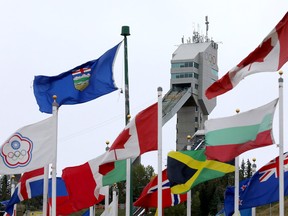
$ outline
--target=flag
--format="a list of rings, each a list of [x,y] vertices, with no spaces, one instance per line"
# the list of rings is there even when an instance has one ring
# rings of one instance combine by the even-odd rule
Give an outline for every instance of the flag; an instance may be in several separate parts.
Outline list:
[[[6,206],[5,212],[10,215],[13,215],[14,207],[15,204],[19,203],[24,200],[30,199],[38,196],[43,195],[43,184],[44,168],[40,168],[38,169],[24,173],[20,179],[20,180],[16,187],[14,192],[11,197],[11,198]]]
[[[59,75],[50,77],[46,76],[35,76],[33,85],[35,97],[41,112],[52,113],[53,94],[57,96],[57,102],[60,106],[64,104],[67,105],[77,104],[87,102],[94,99],[117,90],[117,88],[114,83],[113,74],[113,66],[115,57],[118,49],[121,43],[120,43],[106,52],[99,58],[85,63]]]
[[[5,212],[11,216],[13,213],[15,203],[16,204],[29,199],[40,196],[43,196],[44,169],[45,168],[40,168],[38,169],[24,173],[20,179],[11,198],[6,206]],[[57,180],[57,187],[56,191],[57,201],[57,215],[65,215],[70,214],[78,210],[75,210],[70,202],[66,188],[64,183],[62,179],[58,177]],[[51,203],[52,185],[52,181],[53,180],[49,179],[48,186],[48,197],[49,203]]]
[[[68,194],[65,183],[61,177],[57,177],[56,180],[56,203],[57,205],[56,210],[56,214],[59,215],[68,215],[75,212],[79,211],[79,209],[75,208],[75,203],[71,202],[71,201]],[[48,184],[48,203],[51,208],[52,208],[52,180],[50,177]]]
[[[118,216],[118,197],[117,195],[115,200],[114,198],[110,204],[109,204],[108,208],[104,210],[104,212],[99,216]],[[117,210],[116,208],[117,206]]]
[[[171,185],[171,189],[172,193],[179,194],[184,193],[188,191],[193,187],[203,182],[223,176],[227,173],[235,171],[235,166],[229,164],[211,160],[207,160],[204,151],[206,150],[202,149],[201,150],[187,151],[172,151],[168,153],[167,168],[167,174]]]
[[[101,201],[105,198],[104,197],[99,190],[104,186],[113,184],[121,181],[126,180],[126,162],[120,161],[115,165],[115,169],[108,173],[107,175],[103,176],[99,173],[99,165],[104,157],[104,153],[96,158],[89,161],[81,165],[72,167],[68,167],[62,170],[62,177],[66,185],[69,196],[71,202],[75,203],[77,209],[81,209],[88,208]]]
[[[4,142],[1,147],[0,158],[0,173],[5,175],[10,174],[19,174],[46,166],[47,164],[51,163],[55,160],[56,138],[56,116],[51,116],[51,117],[36,123],[23,127],[19,129]]]
[[[240,210],[240,212],[239,216],[252,216],[252,209],[250,208],[251,209],[246,209]],[[224,208],[220,210],[215,216],[229,216],[225,214]]]
[[[288,43],[287,39],[288,37],[288,12],[282,19],[255,50],[252,52],[236,66],[226,73],[223,77],[212,84],[206,91],[206,97],[209,99],[225,93],[233,88],[245,77],[252,74],[260,72],[270,72],[279,70],[288,60],[288,49],[287,51]]]
[[[113,143],[109,150],[106,152],[101,164],[99,168],[99,172],[104,175],[114,168],[114,161],[122,160],[129,158],[135,158],[141,155],[146,152],[157,150],[158,142],[158,106],[157,102],[144,110],[137,114],[135,118],[131,120],[120,134]]]
[[[85,211],[82,215],[83,216],[90,216],[90,209],[89,209]]]
[[[133,205],[145,208],[157,208],[158,187],[158,178],[156,175],[145,187],[142,192],[139,198],[135,201]],[[163,208],[174,206],[181,203],[181,202],[185,202],[187,199],[187,194],[182,194],[180,195],[171,193],[170,183],[167,177],[167,169],[166,169],[162,171],[162,204]]]
[[[230,161],[242,153],[252,149],[262,147],[273,144],[274,140],[272,132],[273,118],[278,99],[276,99],[271,102],[267,104],[252,110],[245,112],[237,114],[233,116],[215,119],[212,119],[205,121],[205,131],[206,153],[207,159],[214,159],[225,162]]]
[[[246,209],[254,207],[260,206],[279,201],[279,157],[276,157],[257,171],[251,178],[241,181],[239,185],[239,209]],[[234,187],[227,187],[225,194],[224,207],[227,215],[232,215],[234,211]],[[284,155],[284,179],[287,181],[284,181],[284,195],[287,196],[288,194],[288,181],[287,183],[288,175],[288,151]]]

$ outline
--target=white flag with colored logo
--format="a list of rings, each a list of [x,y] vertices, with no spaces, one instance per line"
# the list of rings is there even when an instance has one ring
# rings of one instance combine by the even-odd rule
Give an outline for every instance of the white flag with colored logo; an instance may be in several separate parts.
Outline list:
[[[0,174],[6,175],[9,174],[18,174],[37,169],[51,163],[55,160],[56,144],[56,116],[53,116],[46,119],[36,123],[29,125],[23,127],[19,129],[13,134],[3,143],[1,147],[0,158]]]

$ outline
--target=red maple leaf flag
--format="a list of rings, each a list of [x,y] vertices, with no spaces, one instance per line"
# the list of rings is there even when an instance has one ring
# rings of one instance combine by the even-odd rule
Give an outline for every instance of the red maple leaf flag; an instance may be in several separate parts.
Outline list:
[[[279,70],[288,60],[288,11],[280,22],[276,26],[268,35],[256,49],[252,52],[236,66],[229,71],[220,79],[214,82],[211,86],[207,88],[206,93],[206,98],[210,99],[225,93],[233,88],[245,77],[252,74],[260,72],[271,72]]]
[[[135,118],[131,120],[120,134],[113,143],[110,149],[106,152],[101,165],[99,167],[99,174],[100,172],[103,176],[114,168],[114,161],[121,160],[129,158],[135,158],[141,155],[146,152],[157,150],[158,142],[158,107],[157,102],[144,110],[137,114]]]

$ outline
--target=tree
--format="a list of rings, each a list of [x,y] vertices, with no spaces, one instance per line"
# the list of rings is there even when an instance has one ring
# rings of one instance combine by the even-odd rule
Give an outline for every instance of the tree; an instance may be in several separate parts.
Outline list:
[[[144,187],[150,182],[151,178],[155,175],[153,167],[149,165],[146,167],[143,166],[145,165],[139,164],[132,166],[132,178],[134,183],[135,181],[135,184],[133,184],[133,201],[136,201],[139,197]]]
[[[153,166],[148,165],[147,167],[143,167],[145,166],[141,164],[133,164],[132,169],[132,181],[133,199],[133,203],[139,197],[144,187],[150,182],[151,178],[155,175]],[[124,182],[119,182],[118,181],[117,186],[119,190],[119,203],[125,203],[126,197],[126,182],[122,181]]]
[[[247,159],[246,165],[247,165],[246,169],[246,173],[244,174],[246,174],[246,178],[250,178],[252,175],[252,165],[249,159]]]
[[[1,181],[1,198],[0,196],[1,201],[7,200],[10,199],[10,186],[7,175],[3,175],[5,176],[2,176]]]

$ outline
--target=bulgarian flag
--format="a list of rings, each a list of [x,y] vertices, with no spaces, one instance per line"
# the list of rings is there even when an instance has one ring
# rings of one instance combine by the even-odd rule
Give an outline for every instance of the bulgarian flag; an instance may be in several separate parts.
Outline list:
[[[235,115],[234,116],[207,120],[205,123],[205,131],[206,153],[207,159],[212,160],[218,160],[224,162],[230,161],[242,153],[255,148],[262,147],[273,144],[274,140],[272,132],[273,118],[275,110],[278,100],[278,98],[265,105],[252,110]]]
[[[268,35],[256,49],[252,52],[236,66],[229,71],[220,79],[215,82],[209,87],[207,89],[205,94],[208,99],[210,99],[225,93],[233,88],[245,77],[252,74],[260,72],[271,72],[279,70],[288,60],[288,11],[280,22],[276,26]]]

